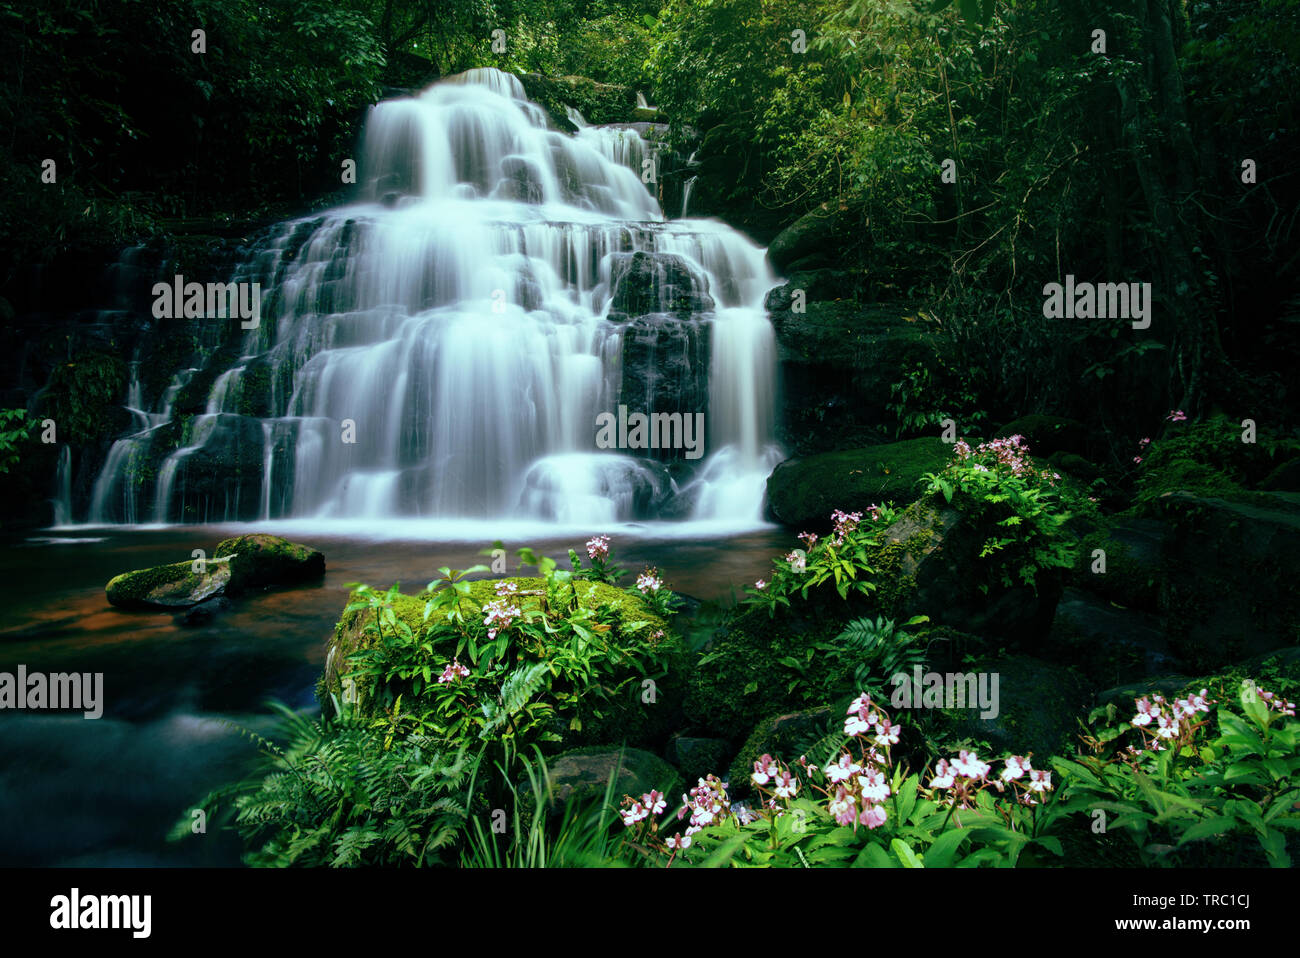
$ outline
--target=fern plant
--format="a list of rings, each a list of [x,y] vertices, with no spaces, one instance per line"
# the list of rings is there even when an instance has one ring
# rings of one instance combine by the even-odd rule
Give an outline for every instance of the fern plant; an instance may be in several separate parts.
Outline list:
[[[925,663],[925,650],[916,638],[900,630],[930,621],[927,616],[917,614],[900,627],[891,619],[880,617],[875,619],[861,618],[850,622],[837,637],[843,652],[856,662],[854,674],[855,687],[883,698],[886,686],[895,674],[911,672],[914,667]]]
[[[463,749],[450,755],[443,744],[418,733],[388,741],[384,727],[360,718],[335,699],[336,717],[309,721],[277,702],[270,705],[281,717],[282,747],[251,732],[245,732],[262,746],[265,760],[255,774],[210,794],[201,805],[211,815],[231,817],[244,842],[256,846],[244,856],[248,864],[258,866],[428,866],[448,863],[454,854],[467,813],[464,797],[478,762]],[[170,837],[177,841],[191,832],[188,816],[176,825]]]

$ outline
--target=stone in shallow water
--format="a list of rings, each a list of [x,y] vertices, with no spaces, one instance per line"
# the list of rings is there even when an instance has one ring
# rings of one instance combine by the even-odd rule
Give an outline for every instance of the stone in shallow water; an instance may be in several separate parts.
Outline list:
[[[195,569],[195,562],[185,561],[124,573],[113,578],[106,586],[106,596],[111,604],[124,608],[185,609],[221,596],[234,596],[254,589],[300,582],[320,577],[325,571],[324,556],[319,552],[276,536],[252,534],[228,539],[218,545],[215,556]]]

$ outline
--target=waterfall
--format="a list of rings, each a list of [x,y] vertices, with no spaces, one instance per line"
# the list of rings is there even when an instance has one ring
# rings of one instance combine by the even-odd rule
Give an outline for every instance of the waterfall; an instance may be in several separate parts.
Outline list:
[[[760,524],[765,480],[780,456],[774,444],[775,345],[762,300],[775,281],[761,249],[716,220],[667,220],[640,175],[648,146],[631,127],[591,127],[573,110],[577,136],[555,132],[509,73],[482,68],[439,82],[419,95],[380,102],[366,117],[357,202],[274,227],[236,271],[232,281],[262,284],[261,325],[245,332],[223,369],[181,370],[153,412],[140,411],[135,433],[114,443],[92,493],[91,522],[411,519],[539,520],[578,527],[658,519]],[[653,418],[650,433],[667,439],[682,416],[703,416],[703,455],[698,458],[622,436],[615,449],[598,441],[598,422],[622,408]],[[170,410],[178,390],[196,374],[208,377],[206,407],[179,427]]]
[[[56,472],[56,494],[53,500],[54,526],[59,527],[70,525],[72,521],[71,492],[71,448],[65,444],[60,449]]]

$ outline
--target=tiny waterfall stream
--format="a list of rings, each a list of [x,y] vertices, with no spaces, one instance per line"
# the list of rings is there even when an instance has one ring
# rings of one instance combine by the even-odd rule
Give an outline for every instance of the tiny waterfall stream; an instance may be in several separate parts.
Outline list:
[[[644,521],[760,526],[765,479],[781,456],[773,442],[775,346],[762,298],[775,283],[761,249],[718,221],[666,219],[640,175],[654,156],[634,130],[581,126],[575,137],[549,130],[542,108],[528,101],[516,76],[483,68],[437,83],[418,96],[380,102],[366,119],[359,202],[279,226],[236,271],[235,282],[261,284],[261,324],[245,333],[238,358],[212,380],[205,411],[177,431],[169,401],[195,370],[182,368],[154,410],[131,409],[139,430],[115,443],[93,488],[87,523],[177,523],[273,520],[489,520],[495,529],[523,519],[590,529]],[[700,451],[599,446],[597,416],[618,414],[626,412],[704,423]],[[178,448],[150,450],[167,435]]]

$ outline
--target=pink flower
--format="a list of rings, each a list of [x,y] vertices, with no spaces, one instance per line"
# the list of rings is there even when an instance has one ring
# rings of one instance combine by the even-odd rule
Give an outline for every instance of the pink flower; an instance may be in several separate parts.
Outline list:
[[[656,591],[663,587],[663,582],[658,576],[657,570],[653,568],[648,568],[636,579],[636,588],[644,594]]]
[[[766,588],[767,584],[766,580],[762,579],[754,581],[755,588],[761,591]]]
[[[805,542],[807,549],[812,549],[815,544],[818,540],[818,536],[815,534],[807,532],[803,532],[798,535],[799,539]]]
[[[634,801],[630,807],[620,812],[620,814],[626,827],[631,827],[649,816],[650,812],[639,803]]]
[[[792,571],[797,572],[802,572],[806,571],[806,559],[805,555],[798,552],[790,552],[785,558]]]
[[[1138,727],[1143,727],[1150,724],[1153,719],[1160,714],[1159,708],[1151,704],[1145,696],[1135,702],[1138,712],[1131,721],[1131,724]]]
[[[1187,420],[1186,414],[1181,410],[1173,410],[1166,417],[1167,421],[1176,422],[1182,422]]]
[[[860,819],[861,824],[866,825],[869,829],[873,829],[886,823],[887,818],[887,814],[883,805],[874,805],[863,810]]]
[[[1040,793],[1052,789],[1051,778],[1051,772],[1042,770],[1031,769],[1029,774],[1031,779],[1028,785],[1029,790]]]
[[[848,753],[843,753],[835,764],[829,765],[825,768],[825,775],[833,782],[841,782],[846,781],[854,774],[861,771],[861,766],[854,762]]]
[[[853,799],[842,785],[837,790],[836,796],[827,804],[827,811],[839,825],[845,826],[854,825],[857,817]]]
[[[790,799],[794,798],[798,790],[798,786],[797,781],[788,770],[782,770],[776,778],[774,791],[776,796],[783,799]]]
[[[675,851],[681,851],[689,848],[692,842],[692,837],[688,834],[672,836],[666,839],[667,847]]]
[[[866,769],[858,778],[861,795],[864,801],[879,802],[884,801],[890,795],[890,788],[881,771],[877,769]]]
[[[1134,464],[1140,464],[1143,460],[1143,458],[1138,456],[1134,456],[1132,460]]]
[[[445,667],[438,680],[439,684],[452,683],[458,681],[459,679],[470,675],[470,670],[463,666],[455,659]]]
[[[589,558],[593,560],[604,560],[608,558],[609,552],[609,544],[610,540],[609,536],[600,535],[594,537],[587,541],[586,548]]]
[[[499,631],[510,627],[517,618],[523,614],[521,608],[503,597],[484,604],[483,609],[487,614],[484,619],[484,624],[489,627],[488,632],[488,638],[495,638]]]
[[[946,760],[940,759],[935,768],[935,775],[932,779],[929,787],[933,789],[947,789],[953,787],[955,781],[956,769],[950,765]]]
[[[652,791],[642,796],[642,801],[652,814],[657,815],[662,814],[666,809],[666,801],[662,793],[652,789]]]
[[[1005,767],[1000,777],[1005,781],[1013,781],[1022,778],[1026,773],[1031,770],[1030,764],[1028,759],[1019,757],[1013,755],[1006,760]]]
[[[960,750],[958,759],[952,763],[953,768],[959,776],[975,779],[983,779],[990,770],[990,766],[979,759],[974,751]]]
[[[888,718],[885,718],[875,725],[876,735],[874,741],[879,745],[883,747],[898,744],[899,738],[900,728],[891,724]]]
[[[496,582],[494,589],[496,595],[500,597],[506,597],[514,595],[518,591],[518,587],[517,583],[507,580]]]
[[[768,754],[764,754],[754,764],[754,772],[751,777],[752,781],[759,786],[765,786],[777,773],[777,767],[774,759]]]

